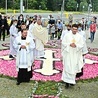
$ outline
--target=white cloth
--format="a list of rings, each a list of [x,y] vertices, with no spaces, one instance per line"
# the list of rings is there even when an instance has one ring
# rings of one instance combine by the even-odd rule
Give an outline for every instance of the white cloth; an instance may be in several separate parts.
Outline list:
[[[50,33],[55,33],[56,29],[55,25],[54,25],[50,27]]]
[[[86,35],[85,31],[81,31],[83,30],[77,32],[82,36],[83,36],[84,41],[86,41]]]
[[[13,25],[11,26],[9,32],[10,30],[10,54],[14,56],[15,54],[16,56],[16,52],[13,46],[13,43],[15,39],[18,35],[18,30],[15,25]]]
[[[31,35],[33,30],[34,24],[35,23],[31,23],[29,26],[29,30],[31,33]]]
[[[30,25],[29,24],[29,20],[26,21],[26,26]]]
[[[82,36],[79,34],[78,33],[74,34],[72,32],[67,34],[66,34],[63,39],[62,42],[63,50],[62,51],[63,63],[63,67],[62,80],[65,82],[75,84],[75,79],[76,73],[81,72],[81,69],[83,66],[84,65],[83,62],[82,50],[84,43]],[[71,43],[75,43],[76,45],[75,49],[74,47],[73,49],[70,45]]]
[[[27,37],[31,37],[32,41],[34,38],[34,37],[28,29],[27,33],[28,31],[27,36]],[[32,62],[34,61],[34,51],[31,52]],[[18,34],[18,36],[21,36],[21,31],[19,31]]]
[[[71,29],[69,32],[66,28],[66,30],[63,30],[61,36],[61,41],[62,41],[65,35],[72,32]],[[61,46],[61,53],[62,55],[63,47],[63,46]]]
[[[34,25],[33,32],[32,32],[36,40],[37,39],[41,40],[42,43],[45,44],[48,42],[48,32],[46,28],[42,27],[42,25],[38,25],[36,22]]]
[[[18,36],[15,40],[13,44],[14,47],[17,52],[16,59],[16,70],[19,71],[19,68],[27,68],[29,72],[31,70],[31,66],[33,62],[32,63],[33,59],[32,61],[33,58],[34,60],[32,52],[35,47],[35,44],[31,37],[28,36],[26,39],[27,40],[21,40],[21,36]],[[26,47],[26,49],[20,49],[21,45],[25,45]]]
[[[34,52],[35,58],[44,57],[44,46],[48,41],[48,33],[47,29],[42,27],[43,26],[36,24],[38,23],[35,23],[33,29],[32,34],[34,35],[35,41],[35,46],[36,44],[35,50],[35,54]]]
[[[68,33],[73,32],[70,30],[69,32],[66,28],[66,30],[63,30],[61,36],[61,40],[63,40],[64,36]]]
[[[87,46],[86,43],[86,33],[85,32],[81,30],[82,31],[78,31],[79,34],[83,37],[84,43],[83,50],[83,54],[87,54],[88,52]]]

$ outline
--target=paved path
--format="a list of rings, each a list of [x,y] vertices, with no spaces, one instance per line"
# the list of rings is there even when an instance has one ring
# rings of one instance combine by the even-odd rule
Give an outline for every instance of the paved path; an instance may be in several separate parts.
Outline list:
[[[86,32],[87,39],[87,43],[86,41],[87,45],[88,46],[92,48],[98,48],[98,28],[97,31],[95,34],[95,38],[93,43],[90,42],[90,39],[88,39],[90,34],[89,31],[89,30],[84,31]]]

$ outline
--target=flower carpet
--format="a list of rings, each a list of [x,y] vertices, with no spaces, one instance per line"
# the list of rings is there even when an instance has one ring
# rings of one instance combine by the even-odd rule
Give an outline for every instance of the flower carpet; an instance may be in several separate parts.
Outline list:
[[[49,81],[47,80],[52,81],[61,81],[61,77],[62,73],[63,65],[60,59],[61,58],[60,49],[47,49],[45,50],[47,55],[46,56],[48,55],[49,56],[51,52],[51,56],[53,56],[49,58],[51,58],[50,60],[47,56],[46,59],[46,60],[41,59],[35,60],[33,68],[33,73],[32,71],[33,76],[31,80],[34,80]],[[18,77],[17,76],[17,73],[15,65],[15,59],[8,59],[9,51],[10,50],[1,50],[0,53],[0,75],[8,76],[14,78]],[[83,76],[82,76],[78,79],[89,79],[98,77],[98,56],[93,55],[89,54],[88,54],[84,57],[86,58],[86,62],[84,66],[83,72],[84,72]],[[48,52],[49,54],[49,55],[47,54]],[[46,70],[46,71],[44,70],[45,68]],[[48,73],[49,72],[51,73]]]
[[[33,73],[32,71],[33,77],[32,76],[31,80],[35,80],[34,87],[33,85],[32,91],[30,97],[31,98],[60,98],[60,95],[63,96],[61,93],[62,93],[61,84],[59,82],[61,81],[61,77],[62,73],[63,65],[61,61],[61,50],[59,49],[53,49],[48,48],[46,49],[45,50],[45,55],[46,59],[38,59],[34,61],[34,64],[32,68],[33,68]],[[17,76],[16,66],[15,63],[15,59],[10,59],[9,56],[9,52],[11,51],[7,50],[1,50],[0,53],[0,75],[3,76],[11,77],[12,78],[16,78]],[[84,57],[86,58],[85,61],[84,70],[83,68],[84,74],[79,78],[77,78],[77,80],[81,80],[90,79],[98,77],[98,56],[93,55],[89,54],[88,54]],[[53,83],[49,83],[49,81],[52,82],[54,81],[54,85]],[[44,91],[41,89],[45,88]],[[50,91],[51,90],[53,91],[50,93],[49,93]],[[65,96],[61,98],[66,98]],[[52,93],[53,92],[56,92],[54,93],[56,94]],[[37,81],[41,81],[39,82]],[[41,82],[42,81],[42,84]],[[48,82],[45,82],[46,81]]]

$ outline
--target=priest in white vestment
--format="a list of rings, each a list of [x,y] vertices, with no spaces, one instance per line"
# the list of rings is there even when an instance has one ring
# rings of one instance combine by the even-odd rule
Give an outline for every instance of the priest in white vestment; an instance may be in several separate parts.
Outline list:
[[[32,33],[35,39],[35,46],[36,44],[35,49],[34,56],[35,54],[35,59],[38,58],[45,58],[44,55],[45,55],[44,52],[44,46],[48,41],[48,32],[46,28],[42,27],[41,23],[42,23],[40,18],[38,18],[36,23],[34,25]]]
[[[21,32],[21,36],[18,36],[15,40],[13,44],[14,47],[17,52],[16,59],[16,68],[18,72],[17,81],[17,85],[18,85],[22,82],[29,82],[30,80],[31,77],[32,79],[32,61],[31,54],[35,47],[35,44],[31,37],[27,36],[27,29],[23,29]]]
[[[33,41],[34,39],[34,37],[30,31],[28,29],[27,34],[27,36],[31,37]],[[22,23],[21,26],[21,30],[24,29],[28,28],[27,27],[25,23]],[[33,50],[31,54],[32,62],[34,62],[34,52]],[[18,34],[18,36],[21,36],[21,31],[19,31]]]
[[[76,73],[81,72],[81,68],[82,68],[84,64],[83,63],[83,58],[82,53],[83,55],[82,51],[84,44],[84,42],[82,37],[78,32],[77,34],[78,30],[78,26],[75,24],[73,25],[72,26],[72,32],[69,33],[65,35],[62,41],[62,45],[63,47],[62,51],[63,65],[62,79],[66,84],[66,88],[67,88],[71,85],[72,85],[76,84],[75,80],[76,76]]]
[[[13,46],[13,43],[15,39],[18,35],[18,29],[16,28],[17,22],[17,20],[13,20],[12,23],[12,24],[9,30],[10,32],[10,53],[9,58],[14,58],[14,57],[16,54],[16,52]]]

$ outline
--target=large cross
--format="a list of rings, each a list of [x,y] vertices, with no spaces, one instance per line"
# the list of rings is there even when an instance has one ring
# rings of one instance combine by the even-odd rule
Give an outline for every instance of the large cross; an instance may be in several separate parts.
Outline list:
[[[36,69],[33,71],[38,72],[44,75],[52,75],[56,73],[59,73],[60,71],[53,68],[53,61],[60,61],[60,59],[57,59],[53,58],[53,53],[56,51],[49,50],[45,50],[45,55],[46,59],[39,59],[43,61],[43,64],[41,69]]]

